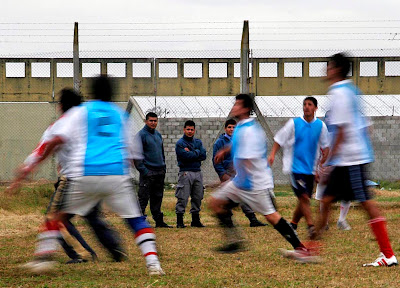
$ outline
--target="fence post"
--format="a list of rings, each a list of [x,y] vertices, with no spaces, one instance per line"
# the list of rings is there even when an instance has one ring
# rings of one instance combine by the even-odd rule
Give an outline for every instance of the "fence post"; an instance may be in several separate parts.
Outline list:
[[[245,20],[244,22],[242,35],[241,46],[240,68],[240,93],[244,94],[248,94],[249,92],[249,70],[248,72],[249,66],[249,29],[248,20]]]
[[[78,27],[78,22],[74,22],[74,32],[73,51],[73,86],[75,91],[79,93],[80,91],[80,78],[79,74],[80,70],[79,55],[79,46]]]

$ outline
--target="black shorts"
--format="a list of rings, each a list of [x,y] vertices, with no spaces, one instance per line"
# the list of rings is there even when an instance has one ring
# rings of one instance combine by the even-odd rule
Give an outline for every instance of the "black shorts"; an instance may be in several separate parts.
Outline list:
[[[341,200],[349,201],[354,200],[361,202],[372,199],[372,196],[365,184],[365,180],[367,179],[366,172],[366,163],[361,165],[335,167],[331,173],[329,181],[323,195],[326,196],[334,196],[336,201]]]
[[[310,199],[311,197],[313,192],[315,176],[313,175],[300,174],[296,173],[292,173],[290,177],[291,177],[291,182],[292,188],[296,196],[299,197],[304,194],[306,194]]]

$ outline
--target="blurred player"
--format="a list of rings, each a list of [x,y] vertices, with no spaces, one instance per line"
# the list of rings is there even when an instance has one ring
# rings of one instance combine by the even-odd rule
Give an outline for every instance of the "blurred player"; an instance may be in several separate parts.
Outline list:
[[[61,219],[65,220],[70,214],[87,215],[96,205],[102,201],[122,218],[124,218],[135,234],[135,239],[145,258],[148,271],[150,275],[164,275],[157,254],[155,239],[155,234],[140,210],[129,174],[129,168],[133,163],[133,159],[143,159],[143,152],[139,141],[133,137],[133,128],[129,123],[128,115],[123,112],[119,107],[112,103],[113,88],[109,79],[104,75],[94,80],[92,89],[95,99],[71,110],[60,121],[60,125],[51,133],[49,141],[41,158],[32,169],[60,145],[67,145],[71,150],[65,168],[64,175],[68,178],[65,188]],[[49,236],[43,247],[49,257],[56,249],[56,242],[50,235],[57,235],[60,226],[56,222],[46,228],[46,232]],[[51,258],[43,259],[43,267],[52,268]]]
[[[243,240],[237,229],[233,224],[230,212],[230,208],[238,203],[246,203],[255,211],[263,214],[268,222],[292,245],[295,250],[291,251],[283,250],[284,256],[290,257],[302,262],[314,262],[318,260],[318,256],[312,256],[310,252],[300,241],[295,231],[283,217],[277,212],[274,204],[273,185],[272,173],[267,161],[267,139],[265,134],[261,127],[255,120],[249,117],[253,109],[253,100],[248,94],[239,94],[231,111],[231,116],[236,117],[239,121],[236,126],[232,141],[232,145],[218,152],[214,159],[217,164],[224,159],[224,155],[231,151],[233,158],[233,162],[236,173],[235,177],[227,182],[211,196],[210,202],[210,206],[217,216],[221,225],[224,229],[227,239],[226,245],[220,248],[219,251],[229,253],[240,251],[243,247]]]
[[[360,100],[359,96],[361,92],[351,81],[346,79],[350,68],[350,62],[344,54],[339,53],[332,56],[327,67],[327,79],[331,85],[329,91],[331,97],[330,118],[329,122],[334,128],[334,133],[331,150],[327,164],[334,167],[330,175],[330,178],[324,193],[322,200],[323,205],[321,217],[317,231],[321,234],[328,218],[331,203],[336,200],[357,200],[365,210],[370,219],[369,223],[378,243],[380,250],[380,255],[374,262],[365,264],[362,266],[392,266],[398,264],[390,243],[386,227],[386,220],[381,214],[376,203],[372,199],[365,184],[366,176],[366,164],[373,162],[374,158],[366,121],[361,112]]]
[[[329,175],[332,171],[332,167],[324,165],[320,162],[318,165],[318,183],[316,189],[315,200],[322,201],[323,193],[326,188],[326,185],[329,179]],[[349,211],[351,205],[351,201],[342,200],[340,204],[340,215],[338,219],[337,224],[338,229],[347,231],[352,229],[346,220],[347,215]],[[326,125],[328,130],[328,134],[329,142],[331,143],[334,128],[329,123],[329,111],[327,111],[325,115],[324,121]],[[322,211],[322,202],[320,202],[320,211]],[[326,223],[325,229],[329,229],[328,223]]]
[[[42,258],[46,257],[42,247],[48,236],[44,227],[50,226],[57,220],[56,216],[62,204],[63,194],[62,192],[66,182],[66,178],[62,174],[64,170],[65,161],[68,157],[69,150],[65,146],[61,146],[57,149],[58,169],[61,174],[55,186],[55,191],[52,196],[46,212],[45,222],[41,229],[44,232],[39,234],[35,255],[35,260],[24,266],[26,268],[35,269],[35,264],[40,263]],[[86,262],[88,258],[97,259],[97,255],[93,250],[86,242],[72,223],[67,219],[61,226],[61,234],[56,235],[53,233],[50,237],[58,238],[62,247],[71,259],[67,264],[81,263]],[[113,255],[115,260],[119,260],[126,255],[120,245],[119,238],[115,231],[112,231],[106,223],[101,218],[99,207],[96,207],[85,217],[95,232],[100,241]],[[24,171],[30,170],[30,166],[35,165],[35,162],[39,161],[43,154],[50,139],[52,129],[57,129],[59,122],[57,121],[49,127],[44,133],[39,143],[33,152],[28,156],[20,170],[20,179],[16,179],[14,185],[14,189],[26,175]],[[77,94],[71,89],[63,89],[60,94],[59,104],[59,108],[62,114],[66,113],[70,109],[81,104],[81,96]],[[40,265],[36,268],[40,269]]]
[[[283,128],[278,131],[274,138],[274,142],[272,150],[268,158],[268,162],[272,166],[277,152],[279,151],[280,147],[284,147],[283,170],[286,173],[290,173],[291,184],[294,192],[298,199],[298,203],[293,215],[291,224],[296,231],[299,220],[304,216],[308,226],[308,232],[310,237],[314,235],[315,230],[310,203],[313,191],[315,178],[316,168],[320,149],[322,149],[323,158],[321,162],[325,161],[329,151],[326,125],[320,120],[316,118],[315,114],[318,108],[318,101],[313,97],[306,97],[303,101],[303,108],[304,116],[291,119],[287,122]]]
[[[230,153],[226,153],[224,159],[221,163],[215,163],[214,157],[220,150],[225,148],[231,145],[232,137],[236,123],[235,119],[228,119],[225,123],[225,133],[222,134],[213,145],[213,164],[214,168],[220,178],[221,184],[229,180],[234,177],[236,173],[233,166],[233,162],[232,157]],[[247,204],[241,203],[240,207],[250,222],[250,227],[266,226],[267,225],[261,222],[257,219],[255,214]]]

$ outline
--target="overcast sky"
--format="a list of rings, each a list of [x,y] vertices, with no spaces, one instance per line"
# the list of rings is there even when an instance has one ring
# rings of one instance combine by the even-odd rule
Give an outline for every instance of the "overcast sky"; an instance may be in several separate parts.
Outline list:
[[[256,0],[239,1],[235,0],[117,0],[110,1],[74,0],[64,1],[52,0],[3,0],[1,5],[2,17],[0,27],[0,54],[31,54],[54,51],[70,51],[72,46],[73,22],[80,22],[80,50],[204,50],[239,49],[243,20],[249,20],[252,49],[327,49],[331,48],[346,49],[361,49],[370,48],[381,49],[400,48],[400,0],[362,1],[356,0],[316,1],[282,0],[278,1]]]

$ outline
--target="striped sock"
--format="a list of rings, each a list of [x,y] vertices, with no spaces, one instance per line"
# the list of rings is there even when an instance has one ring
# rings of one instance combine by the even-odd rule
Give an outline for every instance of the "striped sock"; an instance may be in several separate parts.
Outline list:
[[[51,254],[55,253],[58,249],[59,238],[61,237],[59,223],[60,222],[52,220],[50,221],[46,221],[40,228],[35,251],[34,255],[37,257],[47,257],[51,256]]]
[[[146,262],[146,266],[155,265],[160,265],[157,252],[155,239],[156,237],[154,231],[146,220],[146,216],[141,216],[134,218],[127,218],[126,220],[127,222],[135,233],[135,240],[145,258]]]
[[[135,233],[135,240],[145,258],[147,266],[157,264],[159,265],[158,254],[157,255],[156,243],[155,241],[156,237],[152,228],[143,228]]]
[[[394,253],[391,246],[386,227],[386,221],[384,217],[378,217],[367,222],[369,223],[378,243],[380,250],[385,256],[387,258],[391,258],[394,254]]]

